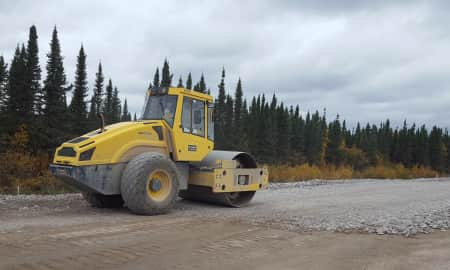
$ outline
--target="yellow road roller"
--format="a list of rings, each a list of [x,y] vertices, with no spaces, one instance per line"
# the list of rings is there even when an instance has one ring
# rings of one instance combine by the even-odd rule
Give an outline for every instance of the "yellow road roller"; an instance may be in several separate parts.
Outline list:
[[[243,152],[222,151],[214,150],[213,98],[209,95],[183,88],[159,87],[147,90],[140,121],[122,122],[105,126],[103,116],[99,115],[100,122],[99,129],[88,133],[64,143],[56,149],[53,162],[50,166],[51,173],[66,183],[81,190],[85,199],[94,207],[127,207],[136,214],[153,215],[167,212],[174,204],[178,196],[185,199],[214,203],[234,207],[241,207],[249,202],[257,191],[268,186],[268,168],[258,168],[256,161],[250,154]]]

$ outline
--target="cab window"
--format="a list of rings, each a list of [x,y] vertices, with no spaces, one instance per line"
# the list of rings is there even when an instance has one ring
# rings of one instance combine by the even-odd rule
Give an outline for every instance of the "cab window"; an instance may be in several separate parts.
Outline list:
[[[182,115],[182,128],[183,132],[187,133],[191,133],[191,111],[192,99],[185,97],[183,98]]]
[[[182,115],[182,126],[183,132],[203,137],[205,136],[205,102],[194,99],[185,97],[183,98]]]
[[[208,104],[208,134],[208,139],[212,141],[214,141],[214,132],[213,109],[213,104]]]

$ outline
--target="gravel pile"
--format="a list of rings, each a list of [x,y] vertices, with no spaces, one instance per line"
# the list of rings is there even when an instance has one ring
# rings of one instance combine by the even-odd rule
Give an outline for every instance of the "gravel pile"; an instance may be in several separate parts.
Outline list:
[[[382,234],[399,234],[408,236],[420,233],[429,233],[436,230],[448,230],[450,226],[450,177],[439,179],[395,180],[336,180],[331,181],[317,180],[295,183],[274,183],[266,190],[258,192],[249,206],[241,208],[230,208],[180,200],[168,216],[194,216],[204,218],[214,218],[237,221],[296,231],[313,231],[364,232]],[[79,194],[68,194],[66,195],[42,196],[37,195],[25,196],[8,196],[0,195],[0,232],[3,228],[11,228],[17,225],[38,224],[43,225],[47,222],[53,226],[78,223],[83,222],[92,222],[100,218],[106,222],[119,220],[145,218],[141,216],[135,216],[124,210],[94,209],[89,207]]]

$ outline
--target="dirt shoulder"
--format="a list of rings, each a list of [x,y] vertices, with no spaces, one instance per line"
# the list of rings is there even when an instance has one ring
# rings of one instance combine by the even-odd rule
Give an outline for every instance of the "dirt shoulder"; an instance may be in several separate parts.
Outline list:
[[[0,269],[196,269],[448,269],[450,265],[450,232],[438,232],[410,237],[354,233],[350,234],[322,232],[300,233],[249,225],[234,221],[226,222],[212,218],[205,219],[162,216],[146,217],[135,220],[124,219],[115,224],[98,221],[80,225],[71,225],[55,228],[38,226],[18,232],[0,234]]]

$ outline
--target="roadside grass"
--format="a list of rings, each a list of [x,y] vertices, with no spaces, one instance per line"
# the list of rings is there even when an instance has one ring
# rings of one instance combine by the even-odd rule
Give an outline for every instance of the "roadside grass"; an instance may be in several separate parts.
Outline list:
[[[0,194],[54,194],[72,192],[76,192],[74,188],[69,187],[59,180],[52,176],[48,170],[49,158],[45,155],[37,156],[26,153],[15,151],[9,151],[0,154]]]
[[[65,184],[51,175],[48,170],[48,165],[50,161],[48,155],[33,155],[16,149],[9,151],[0,154],[0,194],[53,194],[78,192],[77,190]],[[397,179],[428,178],[439,177],[439,173],[427,167],[415,166],[411,168],[406,168],[402,165],[380,165],[368,167],[361,170],[356,170],[352,167],[348,166],[341,166],[337,167],[331,165],[317,166],[306,164],[292,166],[284,165],[269,165],[269,176],[271,182],[284,182],[303,181],[313,179],[353,179],[364,178]]]
[[[271,182],[287,182],[302,181],[314,179],[326,179],[330,180],[337,179],[360,179],[364,178],[381,179],[402,179],[425,178],[431,178],[440,177],[439,173],[427,167],[415,166],[411,168],[407,168],[400,164],[394,165],[383,165],[371,166],[361,170],[355,170],[349,166],[341,166],[339,167],[327,165],[323,166],[318,166],[306,164],[293,166],[281,165],[276,165],[268,166],[269,170],[269,177]]]

